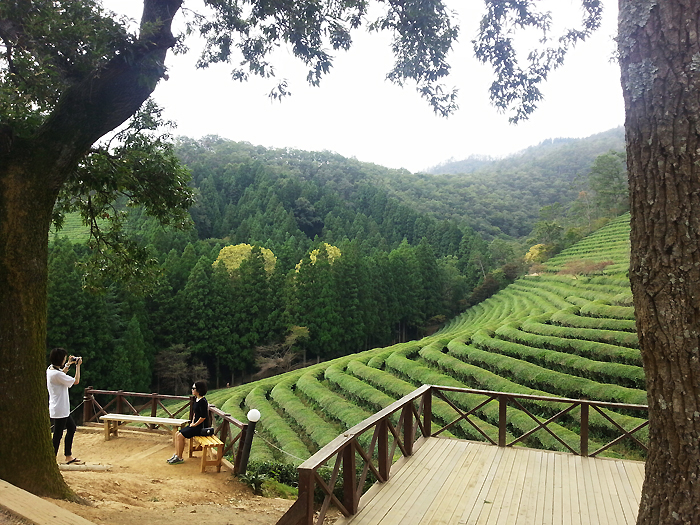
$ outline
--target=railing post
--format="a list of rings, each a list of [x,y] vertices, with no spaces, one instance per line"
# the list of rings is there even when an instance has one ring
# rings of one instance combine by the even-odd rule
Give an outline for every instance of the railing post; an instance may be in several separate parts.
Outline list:
[[[507,395],[498,395],[499,405],[499,438],[498,447],[505,447],[506,445],[507,414]]]
[[[377,424],[378,428],[378,469],[381,477],[380,481],[384,482],[388,480],[389,478],[391,463],[389,456],[388,435],[388,423],[386,418],[382,418]]]
[[[87,423],[90,418],[90,413],[93,406],[93,396],[91,392],[93,387],[89,386],[84,390],[83,417],[83,424]]]
[[[423,435],[426,439],[432,435],[431,425],[432,423],[432,393],[433,387],[432,387],[423,394],[423,412],[424,426]]]
[[[413,414],[411,408],[413,401],[409,401],[402,409],[403,413],[403,428],[404,446],[408,455],[411,456],[413,453]]]
[[[158,401],[157,397],[159,393],[155,392],[151,394],[151,417],[156,417],[157,413],[157,409]],[[155,429],[157,425],[153,424],[149,425],[151,429]]]
[[[116,395],[117,399],[116,404],[116,410],[118,414],[122,414],[122,408],[123,390],[118,390]]]
[[[589,424],[589,403],[582,401],[581,404],[581,414],[580,418],[581,422],[580,429],[580,441],[581,456],[588,457],[588,446]]]
[[[355,448],[355,443],[353,439],[343,450],[343,490],[344,504],[347,510],[353,515],[357,512],[359,500],[356,488],[356,471]],[[330,487],[332,491],[334,487]]]
[[[230,416],[231,415],[226,413],[225,415],[224,413],[224,420],[223,418],[222,423],[220,437],[221,440],[224,444],[224,450],[226,447],[226,441],[228,437],[229,431],[229,423],[225,418],[226,416]],[[213,414],[212,417],[212,421],[211,422],[213,427]]]
[[[241,454],[241,459],[239,469],[240,469],[240,473],[245,474],[250,453],[256,424],[260,417],[260,412],[256,409],[251,409],[247,415],[249,421]]]
[[[302,501],[302,505],[305,510],[305,518],[303,522],[304,525],[313,525],[314,513],[314,470],[303,470],[299,469],[298,501]]]
[[[237,449],[234,465],[234,473],[237,475],[241,474],[241,463],[243,458],[243,454],[244,444],[246,437],[248,429],[248,425],[244,425],[241,430],[241,435],[239,439],[239,443]]]

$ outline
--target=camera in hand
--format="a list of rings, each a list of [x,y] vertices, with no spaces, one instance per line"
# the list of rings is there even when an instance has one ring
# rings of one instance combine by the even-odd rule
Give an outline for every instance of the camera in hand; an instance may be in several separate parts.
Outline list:
[[[82,357],[78,356],[70,356],[68,362],[69,366],[71,364],[79,363],[77,362],[82,361]]]

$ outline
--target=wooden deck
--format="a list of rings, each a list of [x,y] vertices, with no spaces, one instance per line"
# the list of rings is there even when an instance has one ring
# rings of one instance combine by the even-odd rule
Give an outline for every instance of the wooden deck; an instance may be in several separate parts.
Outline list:
[[[361,500],[359,512],[353,517],[340,519],[336,525],[436,525],[440,524],[479,525],[483,524],[504,525],[612,525],[635,524],[644,475],[644,462],[580,457],[570,454],[522,448],[507,448],[453,439],[429,438],[384,485],[377,484]]]

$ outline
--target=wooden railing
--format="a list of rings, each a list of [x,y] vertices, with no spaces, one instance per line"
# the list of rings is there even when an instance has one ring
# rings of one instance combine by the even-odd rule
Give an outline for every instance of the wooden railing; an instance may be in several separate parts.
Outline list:
[[[329,507],[333,503],[346,517],[357,514],[369,470],[380,483],[385,482],[423,443],[426,438],[438,436],[461,421],[465,421],[478,431],[491,444],[503,447],[512,446],[525,440],[535,432],[540,430],[548,432],[571,453],[583,456],[596,456],[625,439],[631,439],[645,452],[647,447],[634,434],[649,424],[646,420],[630,430],[624,429],[606,413],[605,409],[648,412],[647,405],[634,405],[487,391],[444,386],[424,385],[343,433],[299,466],[299,494],[297,500],[276,525],[307,525],[322,524]],[[589,416],[592,408],[620,431],[621,435],[589,454]],[[549,425],[580,406],[580,445],[578,451],[550,430]],[[492,401],[499,405],[498,442],[490,437],[471,417]],[[508,442],[507,407],[513,405],[533,419],[535,425],[531,430]],[[457,418],[436,431],[432,432],[433,416],[432,409],[433,395],[446,403],[457,413]],[[564,406],[560,411],[545,420],[535,415],[525,407],[528,402],[545,402]],[[450,397],[450,393],[476,394],[485,396],[483,402],[467,411],[461,409]],[[324,498],[319,510],[315,516],[314,495],[318,488]],[[326,481],[320,472],[330,461],[330,480]],[[342,485],[342,492],[336,495],[335,490],[337,481]],[[365,464],[359,472],[356,463],[358,459]],[[372,438],[363,435],[373,428]],[[395,454],[397,447],[401,454]]]
[[[111,413],[141,415],[150,410],[149,416],[156,417],[160,408],[170,417],[175,418],[187,410],[187,419],[192,420],[195,400],[195,396],[177,396],[154,393],[149,394],[132,392],[99,390],[88,387],[84,390],[83,424],[90,426],[99,424],[98,420],[100,416],[107,414],[107,409],[112,407]],[[229,414],[222,411],[210,403],[209,408],[210,421],[215,430],[214,435],[218,436],[224,444],[224,455],[232,455],[235,444],[238,443],[235,454],[234,473],[238,474],[245,471],[246,465],[242,465],[244,443],[248,425],[234,418]],[[179,400],[185,402],[173,408],[169,408],[163,404],[163,400]],[[103,406],[96,400],[95,395],[114,397]],[[145,403],[141,405],[130,402],[129,398],[146,399]],[[152,430],[156,430],[158,425],[147,425]]]

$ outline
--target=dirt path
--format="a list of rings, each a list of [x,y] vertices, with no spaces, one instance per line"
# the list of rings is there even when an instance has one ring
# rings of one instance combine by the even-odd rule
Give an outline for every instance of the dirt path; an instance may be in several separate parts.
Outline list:
[[[111,465],[111,471],[63,471],[64,478],[75,492],[89,502],[91,506],[55,500],[49,500],[97,524],[130,525],[141,523],[152,525],[189,525],[194,522],[212,525],[274,525],[293,502],[289,500],[264,498],[253,495],[250,489],[236,480],[227,468],[218,473],[210,466],[204,474],[199,472],[199,452],[195,453],[196,457],[176,466],[165,463],[174,451],[169,436],[120,431],[120,436],[105,443],[102,431],[80,428],[75,438],[73,450],[75,455],[89,464]]]

